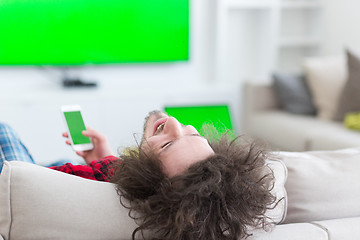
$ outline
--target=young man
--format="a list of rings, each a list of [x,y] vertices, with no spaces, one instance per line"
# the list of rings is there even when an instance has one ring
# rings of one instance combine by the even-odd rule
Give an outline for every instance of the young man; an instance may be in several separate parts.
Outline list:
[[[116,185],[121,201],[125,198],[129,204],[124,206],[129,208],[131,217],[137,220],[139,226],[133,233],[133,239],[143,236],[143,232],[151,231],[151,239],[202,239],[206,240],[229,239],[238,239],[248,236],[248,229],[254,227],[265,227],[271,223],[265,215],[266,211],[278,200],[270,193],[274,178],[272,172],[266,167],[265,162],[266,155],[261,146],[244,138],[239,138],[230,141],[226,135],[219,139],[211,140],[200,135],[194,127],[181,125],[176,119],[158,111],[150,112],[145,122],[143,137],[139,148],[129,150],[118,158],[114,157],[105,136],[91,129],[83,133],[91,138],[94,144],[94,149],[86,152],[76,152],[86,160],[87,166],[80,166],[69,164],[51,168],[95,180],[110,181]],[[19,148],[28,161],[32,160],[25,147],[18,141]]]

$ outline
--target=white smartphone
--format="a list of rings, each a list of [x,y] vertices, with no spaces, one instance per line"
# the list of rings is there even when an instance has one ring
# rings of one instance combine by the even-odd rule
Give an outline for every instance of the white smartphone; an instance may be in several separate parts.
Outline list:
[[[81,107],[78,105],[67,105],[61,107],[62,116],[65,123],[71,144],[72,148],[76,151],[85,151],[93,149],[93,145],[90,138],[83,135],[82,131],[86,130],[86,128],[82,115]]]

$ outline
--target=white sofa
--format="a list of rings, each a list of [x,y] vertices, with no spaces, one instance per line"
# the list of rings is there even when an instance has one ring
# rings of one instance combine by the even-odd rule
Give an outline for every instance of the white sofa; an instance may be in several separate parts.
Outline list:
[[[280,106],[279,98],[275,92],[274,86],[270,83],[266,82],[254,83],[248,82],[244,85],[243,100],[243,131],[254,137],[266,140],[274,150],[291,151],[329,150],[356,147],[360,147],[360,132],[348,129],[340,122],[320,118],[315,116],[294,114],[284,111]]]
[[[120,203],[113,185],[108,183],[92,181],[23,162],[6,162],[0,177],[0,239],[4,240],[33,239],[108,239],[131,239],[131,234],[136,225],[127,215],[127,211]],[[278,198],[285,197],[276,208],[267,214],[280,224],[266,232],[258,230],[253,230],[252,240],[346,240],[360,239],[360,167],[360,148],[335,151],[311,152],[300,153],[284,152],[275,153],[268,163],[275,173],[276,181],[274,192]]]

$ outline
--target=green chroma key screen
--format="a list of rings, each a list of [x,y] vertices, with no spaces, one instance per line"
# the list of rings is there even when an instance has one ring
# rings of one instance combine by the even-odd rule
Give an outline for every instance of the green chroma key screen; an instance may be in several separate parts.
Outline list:
[[[201,133],[204,124],[208,124],[212,125],[221,133],[225,132],[229,130],[233,130],[232,122],[229,107],[226,105],[214,105],[212,106],[166,106],[164,109],[167,114],[176,118],[180,122],[185,125],[192,125]]]
[[[91,143],[90,138],[87,137],[82,134],[82,131],[87,129],[86,128],[80,111],[72,111],[70,112],[64,112],[64,114],[69,130],[71,137],[73,141],[74,145],[79,144],[86,144]]]
[[[128,63],[167,62],[188,60],[189,50],[189,0],[0,0],[0,65],[79,65],[83,64]]]

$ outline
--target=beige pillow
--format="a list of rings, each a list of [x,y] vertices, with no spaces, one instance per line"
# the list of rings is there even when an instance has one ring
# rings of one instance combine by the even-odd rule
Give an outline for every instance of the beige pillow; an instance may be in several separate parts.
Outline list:
[[[339,102],[337,111],[336,120],[343,121],[346,114],[352,112],[360,112],[360,55],[357,54],[348,50],[346,51],[347,55],[348,78],[341,94]]]
[[[346,80],[347,73],[346,66],[346,60],[342,57],[326,57],[322,58],[310,58],[305,60],[304,64],[304,68],[305,74],[310,91],[311,92],[313,101],[316,108],[318,117],[325,119],[334,119],[337,110],[337,106],[340,96],[342,90]]]
[[[288,209],[287,216],[284,223],[291,223],[353,217],[360,217],[360,148],[332,151],[317,151],[300,153],[292,152],[279,152],[279,158],[283,160],[288,169],[288,177],[285,186],[288,196]]]
[[[128,210],[122,207],[113,185],[108,183],[93,181],[23,162],[6,162],[0,177],[0,234],[5,240],[12,239],[74,239],[79,240],[104,239],[108,240],[115,239],[131,239],[131,235],[136,226],[135,222],[128,217]],[[268,212],[267,216],[277,223],[281,222],[285,218],[286,210],[286,196],[284,185],[286,178],[286,166],[279,160],[268,160],[269,167],[273,169],[276,180],[274,192],[279,199],[284,198],[275,209]]]

